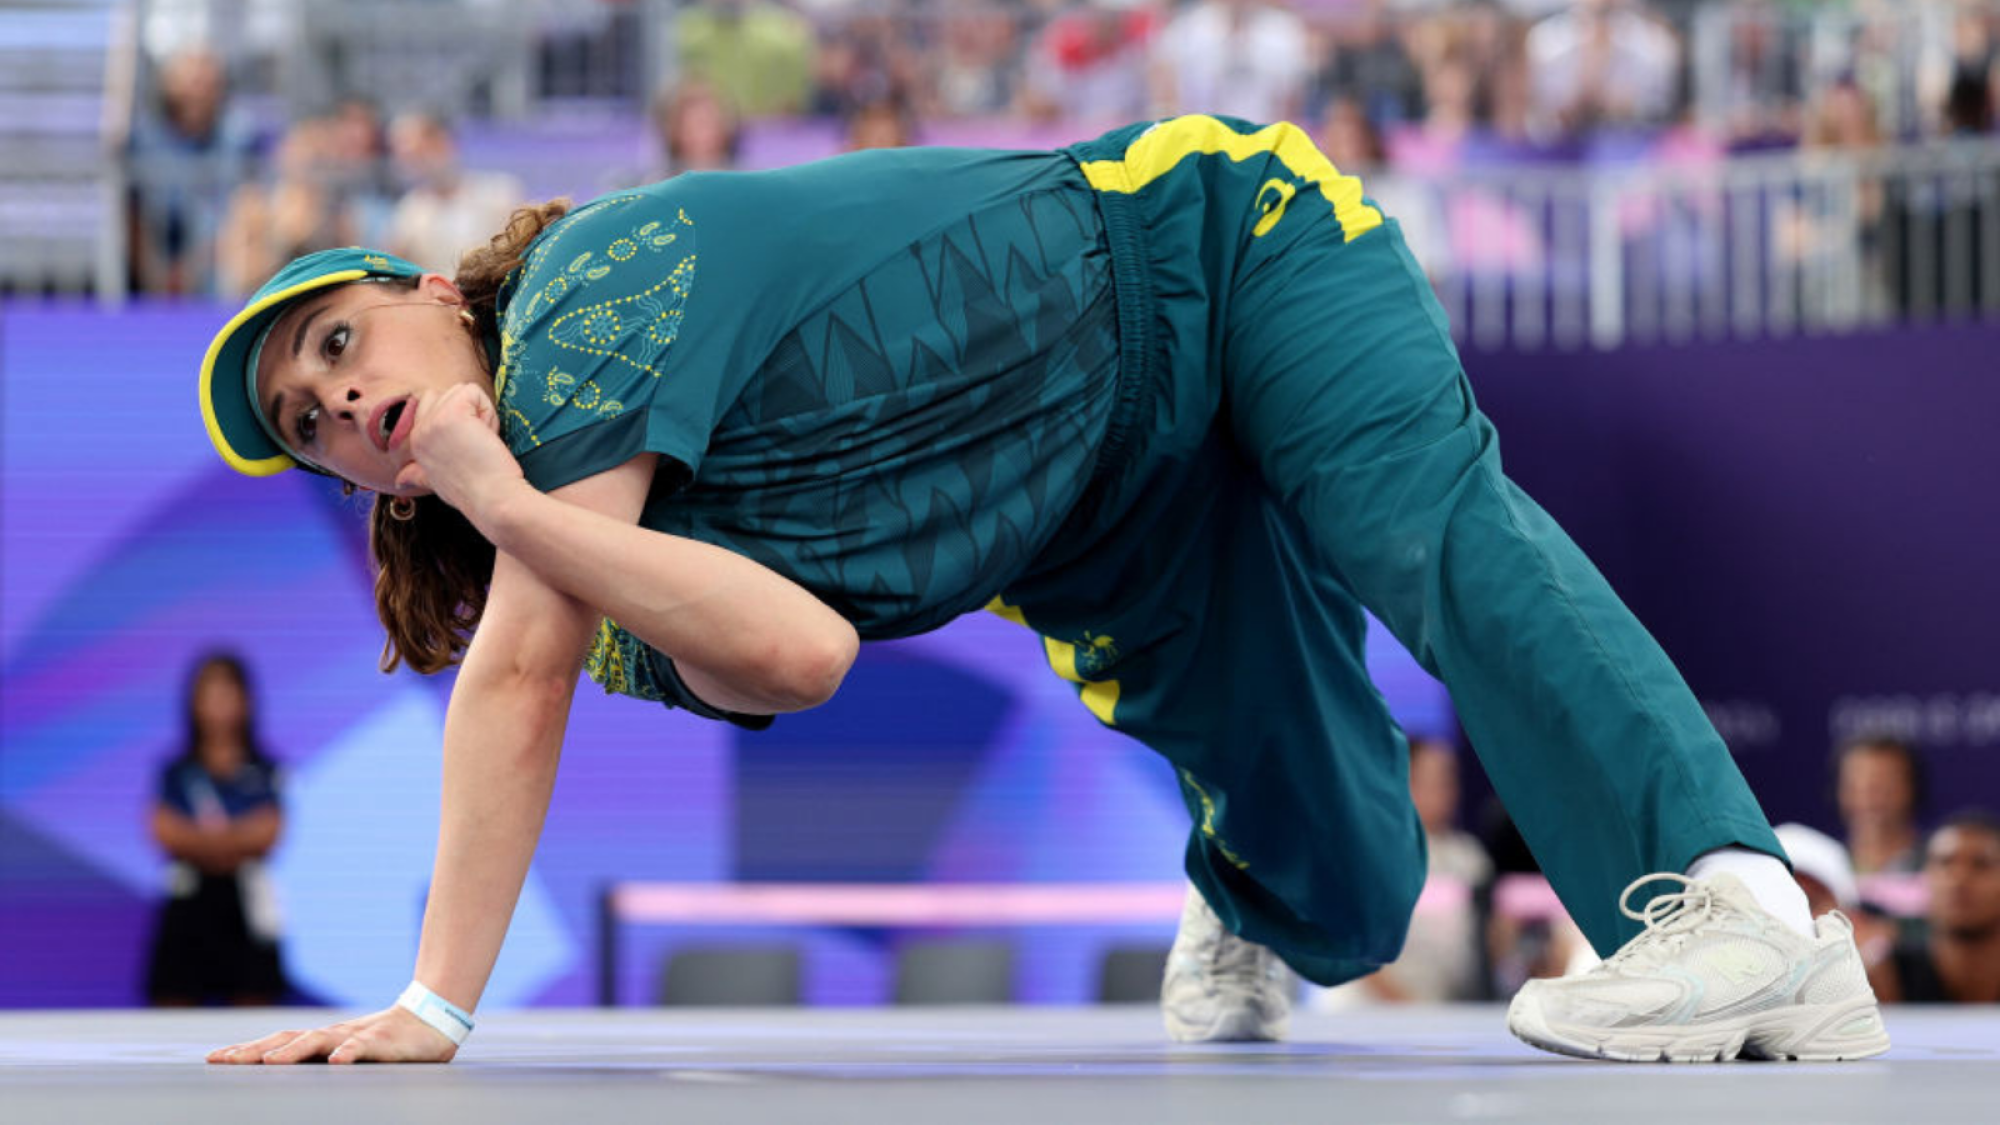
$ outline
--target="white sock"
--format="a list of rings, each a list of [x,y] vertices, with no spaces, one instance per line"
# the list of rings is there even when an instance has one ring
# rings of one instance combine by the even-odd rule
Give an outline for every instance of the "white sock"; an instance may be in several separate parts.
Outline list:
[[[1725,871],[1736,876],[1748,889],[1763,908],[1809,940],[1815,937],[1809,904],[1804,893],[1783,863],[1774,857],[1740,846],[1733,845],[1702,854],[1689,867],[1687,874],[1692,879],[1705,879]]]

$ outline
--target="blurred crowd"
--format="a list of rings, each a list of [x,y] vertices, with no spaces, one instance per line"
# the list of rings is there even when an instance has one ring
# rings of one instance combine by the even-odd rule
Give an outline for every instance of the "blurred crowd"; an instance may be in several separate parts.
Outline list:
[[[1892,1003],[2000,1003],[2000,819],[1979,808],[1959,808],[1926,827],[1928,799],[1922,755],[1913,743],[1893,735],[1869,734],[1839,744],[1829,761],[1829,832],[1795,822],[1776,828],[1815,917],[1836,909],[1850,918],[1879,998]],[[1311,997],[1318,1009],[1343,1009],[1368,1004],[1505,999],[1529,978],[1561,975],[1593,964],[1597,958],[1549,890],[1501,806],[1490,798],[1468,818],[1479,830],[1461,827],[1459,753],[1449,739],[1415,738],[1411,744],[1410,788],[1429,848],[1429,877],[1400,960],[1373,975]],[[1662,883],[1636,895],[1635,910],[1651,895],[1675,889]]]
[[[1125,122],[1192,110],[1306,125],[1341,169],[1363,173],[1419,249],[1442,262],[1450,249],[1425,234],[1423,206],[1397,207],[1401,179],[1435,180],[1461,168],[1493,164],[1670,160],[1781,148],[1860,150],[1887,142],[1992,133],[2000,52],[2000,2],[1966,0],[1688,3],[1660,0],[695,0],[677,5],[605,0],[567,11],[565,26],[542,42],[542,87],[560,90],[562,68],[620,76],[633,132],[647,132],[645,167],[596,169],[597,187],[740,163],[746,132],[832,122],[842,147],[1080,138]],[[129,131],[131,285],[141,292],[241,296],[296,252],[355,241],[384,246],[445,272],[525,195],[519,180],[462,166],[453,131],[481,106],[386,105],[337,89],[316,109],[258,123],[236,95],[237,83],[272,71],[184,36],[159,36]],[[665,49],[649,62],[628,46],[646,19],[663,23]],[[1816,232],[1801,218],[1790,237],[1806,246]],[[505,0],[437,0],[475,8]]]

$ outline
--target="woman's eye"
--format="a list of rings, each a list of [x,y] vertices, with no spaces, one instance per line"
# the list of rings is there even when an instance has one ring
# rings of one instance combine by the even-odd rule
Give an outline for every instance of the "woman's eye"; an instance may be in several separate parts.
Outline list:
[[[316,435],[316,425],[319,408],[316,406],[310,409],[300,412],[295,421],[295,433],[301,445],[308,445],[312,443]]]
[[[328,333],[322,345],[322,354],[330,361],[338,359],[344,352],[349,342],[350,328],[343,323],[334,326]]]

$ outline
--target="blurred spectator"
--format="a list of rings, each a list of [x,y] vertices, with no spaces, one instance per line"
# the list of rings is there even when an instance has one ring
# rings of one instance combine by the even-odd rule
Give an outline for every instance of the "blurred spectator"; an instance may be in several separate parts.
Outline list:
[[[932,81],[939,113],[955,117],[992,115],[1006,111],[1013,103],[1022,48],[1016,14],[1002,3],[949,4],[940,14],[942,40]]]
[[[1806,895],[1812,916],[1816,918],[1832,910],[1852,911],[1859,903],[1858,884],[1846,849],[1830,836],[1802,824],[1786,823],[1775,827],[1774,831],[1791,862],[1794,876]]]
[[[1899,738],[1868,735],[1848,741],[1835,753],[1836,799],[1856,874],[1910,873],[1921,869],[1923,862],[1917,818],[1923,798],[1923,767],[1915,747]]]
[[[2000,1003],[2000,820],[1984,812],[1965,812],[1952,816],[1929,839],[1923,871],[1929,895],[1927,939],[1899,945],[1890,957],[1871,968],[1871,981],[1880,1000],[1891,1003]]]
[[[1527,127],[1529,88],[1525,59],[1525,32],[1520,22],[1493,0],[1464,0],[1435,16],[1415,22],[1406,34],[1406,45],[1422,76],[1426,105],[1434,107],[1438,95],[1433,86],[1447,76],[1464,87],[1453,95],[1463,100],[1466,119],[1479,129],[1509,138],[1522,137]]]
[[[338,145],[331,122],[323,118],[308,118],[294,123],[280,143],[270,184],[245,183],[235,191],[218,237],[216,253],[218,289],[227,296],[246,296],[292,258],[318,250],[359,243],[360,226],[334,186],[350,178],[337,162]]]
[[[1387,147],[1391,165],[1420,177],[1442,179],[1457,169],[1480,132],[1476,108],[1476,76],[1463,51],[1452,49],[1427,66],[1425,73],[1426,114],[1418,123],[1395,130],[1389,137]]]
[[[1805,91],[1801,41],[1806,29],[1801,21],[1787,18],[1787,13],[1771,0],[1740,0],[1732,11],[1726,79],[1720,96],[1727,138],[1732,150],[1751,150],[1787,146],[1797,141],[1801,131],[1801,109]]]
[[[1410,782],[1412,800],[1422,824],[1428,849],[1430,875],[1450,878],[1468,886],[1477,886],[1493,878],[1494,865],[1477,838],[1457,825],[1461,793],[1458,749],[1449,742],[1434,737],[1411,741]]]
[[[149,1002],[159,1006],[187,1006],[214,1001],[250,1007],[278,1003],[287,992],[278,947],[280,924],[275,897],[262,861],[275,846],[283,826],[276,769],[256,738],[254,706],[244,665],[232,655],[211,655],[198,663],[185,700],[186,741],[183,751],[165,767],[151,821],[152,835],[169,856],[169,896],[160,915],[152,948],[147,987]]]
[[[1170,21],[1152,42],[1151,77],[1155,115],[1195,112],[1231,115],[1257,123],[1290,120],[1301,115],[1311,71],[1310,31],[1298,16],[1267,0],[1197,0]]]
[[[1861,899],[1858,883],[1846,848],[1832,837],[1802,824],[1788,823],[1776,826],[1774,832],[1791,861],[1794,877],[1807,897],[1810,914],[1815,918],[1839,909],[1854,924],[1856,941],[1865,962],[1871,964],[1886,956],[1895,943],[1896,922],[1873,912]]]
[[[1410,745],[1410,794],[1424,830],[1428,854],[1428,871],[1424,897],[1413,917],[1403,949],[1396,961],[1365,978],[1329,992],[1314,1002],[1319,1009],[1338,1008],[1365,1001],[1390,1003],[1463,1001],[1485,996],[1476,890],[1492,882],[1493,865],[1478,840],[1457,826],[1460,792],[1458,750],[1440,739],[1416,739]]]
[[[685,6],[673,27],[683,76],[706,79],[741,113],[750,117],[801,113],[807,106],[813,79],[814,34],[811,25],[794,11],[769,0],[706,0]]]
[[[1082,133],[1142,119],[1149,110],[1148,60],[1152,41],[1158,30],[1158,13],[1149,0],[1083,0],[1050,21],[1030,46],[1019,104],[1020,111],[1036,122],[1063,120]]]
[[[889,10],[863,9],[848,13],[822,35],[814,66],[816,84],[810,109],[818,116],[846,118],[861,108],[891,98],[914,106],[922,92],[920,53],[910,24]]]
[[[504,228],[513,211],[527,203],[525,187],[514,177],[503,173],[466,171],[461,167],[456,143],[449,127],[439,117],[424,113],[400,114],[390,129],[391,146],[398,175],[408,185],[393,213],[388,244],[390,251],[433,271],[452,275],[464,251],[485,244],[494,231]]]
[[[1947,49],[1919,80],[1939,132],[1946,137],[1980,137],[1992,132],[1995,112],[1994,97],[1996,68],[2000,68],[2000,49],[1996,49],[1992,10],[1985,4],[1959,4],[1950,13]]]
[[[1338,29],[1318,84],[1333,101],[1347,100],[1355,104],[1374,128],[1386,128],[1422,118],[1424,111],[1422,75],[1405,43],[1401,30],[1389,8],[1390,0],[1366,0],[1360,11]]]
[[[339,99],[328,119],[328,160],[326,166],[327,186],[355,222],[359,243],[371,246],[386,245],[398,194],[387,129],[380,108],[368,98],[351,95]]]
[[[1538,21],[1528,33],[1526,49],[1531,85],[1530,127],[1543,140],[1586,133],[1605,127],[1659,126],[1673,115],[1680,66],[1678,41],[1672,32],[1645,13],[1637,0],[1574,0],[1567,10]]]
[[[704,80],[694,79],[661,91],[654,101],[653,122],[663,162],[646,181],[658,180],[687,171],[729,170],[736,166],[741,146],[741,124],[733,108],[718,89]]]
[[[1882,181],[1876,176],[1858,175],[1850,192],[1774,193],[1772,216],[1773,251],[1781,265],[1799,270],[1797,292],[1778,295],[1778,300],[1796,300],[1800,313],[1821,308],[1851,319],[1887,300],[1882,281],[1881,247],[1885,197]],[[1861,87],[1844,79],[1828,87],[1812,106],[1803,126],[1802,150],[1815,163],[1824,157],[1861,156],[1878,146],[1881,140],[1876,111]]]
[[[1411,252],[1433,281],[1450,274],[1452,260],[1438,185],[1431,181],[1399,175],[1386,164],[1382,138],[1356,101],[1342,97],[1329,105],[1319,138],[1319,147],[1340,172],[1361,178],[1365,195],[1375,202],[1385,217],[1396,221]]]
[[[915,142],[916,127],[913,115],[905,103],[892,99],[885,99],[858,108],[848,116],[846,124],[846,150],[851,151],[908,147]]]
[[[158,70],[156,96],[141,109],[129,140],[128,154],[133,188],[130,200],[130,271],[132,285],[140,291],[181,295],[210,293],[214,286],[213,246],[230,190],[247,176],[252,138],[243,118],[229,103],[227,78],[221,58],[198,48],[173,56]]]

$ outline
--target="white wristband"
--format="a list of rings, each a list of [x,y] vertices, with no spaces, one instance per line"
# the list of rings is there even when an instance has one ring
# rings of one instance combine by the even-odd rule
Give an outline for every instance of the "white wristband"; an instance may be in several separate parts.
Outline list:
[[[450,1039],[456,1045],[462,1045],[473,1029],[474,1022],[469,1014],[431,991],[414,979],[398,998],[397,1005],[409,1011],[425,1023]]]

